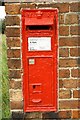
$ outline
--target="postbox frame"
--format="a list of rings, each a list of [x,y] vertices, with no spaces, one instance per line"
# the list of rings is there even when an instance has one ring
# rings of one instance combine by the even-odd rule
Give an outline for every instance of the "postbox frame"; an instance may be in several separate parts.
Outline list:
[[[22,43],[21,47],[22,51],[21,49],[22,53],[22,63],[23,73],[22,77],[23,81],[23,86],[22,84],[23,88],[23,92],[24,108],[24,112],[28,112],[39,111],[57,111],[58,103],[57,105],[58,91],[58,59],[57,61],[58,57],[58,9],[31,9],[33,10],[26,9],[22,9],[21,13],[22,15],[21,19],[22,23],[22,30],[21,28],[22,36]],[[26,16],[26,12],[36,12],[38,11],[45,11],[43,12],[48,11],[53,11],[55,19],[55,25],[56,23],[55,28],[55,38],[51,38],[51,39],[55,39],[54,47],[54,51],[56,51],[52,54],[54,54],[54,69],[55,67],[54,77],[55,83],[54,87],[55,91],[54,89],[55,93],[54,92],[55,96],[55,105],[51,107],[49,106],[44,107],[46,106],[29,106],[28,100],[29,98],[28,99],[29,92],[28,87],[29,89],[28,83],[29,85],[28,80],[28,71],[26,62],[28,59],[28,58],[32,57],[30,58],[34,58],[35,55],[36,58],[39,57],[39,53],[43,54],[42,53],[44,52],[40,51],[32,51],[33,54],[34,52],[33,56],[27,56],[27,60],[26,57],[26,46],[28,46],[28,44],[26,44],[25,40],[25,36],[27,35],[24,35],[28,32],[25,31],[26,27],[25,22]],[[36,34],[31,35],[31,32],[28,37],[36,37]],[[42,35],[41,36],[42,37],[49,37],[49,34],[45,34],[48,36]],[[48,55],[46,56],[40,56],[43,58],[48,57]],[[45,51],[44,53],[48,52],[49,54],[49,51]],[[38,54],[36,57],[35,54]],[[50,58],[50,53],[49,56]],[[40,35],[38,36],[40,37]],[[51,44],[53,44],[52,42]],[[52,45],[50,46],[52,47]],[[52,48],[50,49],[52,50]],[[43,31],[44,33],[44,30]]]

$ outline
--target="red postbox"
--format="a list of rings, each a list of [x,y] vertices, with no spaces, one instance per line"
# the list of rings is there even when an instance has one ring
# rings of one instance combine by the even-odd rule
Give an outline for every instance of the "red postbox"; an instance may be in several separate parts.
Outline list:
[[[57,109],[57,83],[58,85],[57,76],[57,59],[58,37],[57,31],[58,31],[57,27],[58,21],[58,10],[56,9],[36,9],[32,10],[26,9],[22,9],[22,57],[23,75],[23,89],[24,107],[24,112],[39,111],[56,111]]]

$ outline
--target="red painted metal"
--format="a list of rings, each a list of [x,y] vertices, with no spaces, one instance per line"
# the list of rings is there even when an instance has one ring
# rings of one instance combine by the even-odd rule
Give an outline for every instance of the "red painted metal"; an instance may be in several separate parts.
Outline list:
[[[58,10],[56,9],[40,9],[34,10],[22,9],[21,14],[22,12],[22,57],[23,75],[23,89],[24,107],[24,112],[39,111],[56,111],[57,109],[57,88],[58,82],[57,77],[58,79],[57,70],[57,63],[58,65],[57,58],[58,39],[58,30],[57,26],[58,22]]]

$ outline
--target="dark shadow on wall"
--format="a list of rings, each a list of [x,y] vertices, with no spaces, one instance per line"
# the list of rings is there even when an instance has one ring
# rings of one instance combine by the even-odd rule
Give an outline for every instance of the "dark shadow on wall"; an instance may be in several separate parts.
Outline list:
[[[4,0],[0,0],[0,6],[4,6]]]

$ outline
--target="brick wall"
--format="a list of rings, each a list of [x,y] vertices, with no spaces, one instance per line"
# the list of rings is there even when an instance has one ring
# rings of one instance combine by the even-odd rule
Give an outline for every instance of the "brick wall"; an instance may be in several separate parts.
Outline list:
[[[33,113],[29,113],[25,114],[25,118],[39,118],[43,119],[64,118],[68,119],[69,118],[76,118],[76,119],[80,118],[80,25],[79,27],[80,21],[80,2],[67,2],[63,3],[63,2],[56,2],[52,3],[44,3],[46,4],[40,3],[5,3],[6,11],[6,31],[7,51],[8,63],[9,71],[10,91],[10,102],[12,114],[13,118],[20,117],[24,116],[23,115],[23,105],[22,86],[22,80],[21,76],[22,72],[21,63],[21,33],[21,16],[20,12],[21,8],[31,8],[29,9],[38,8],[58,8],[59,10],[59,97],[58,102],[59,106],[58,111],[57,113],[51,112],[44,112],[40,113],[40,112]]]

